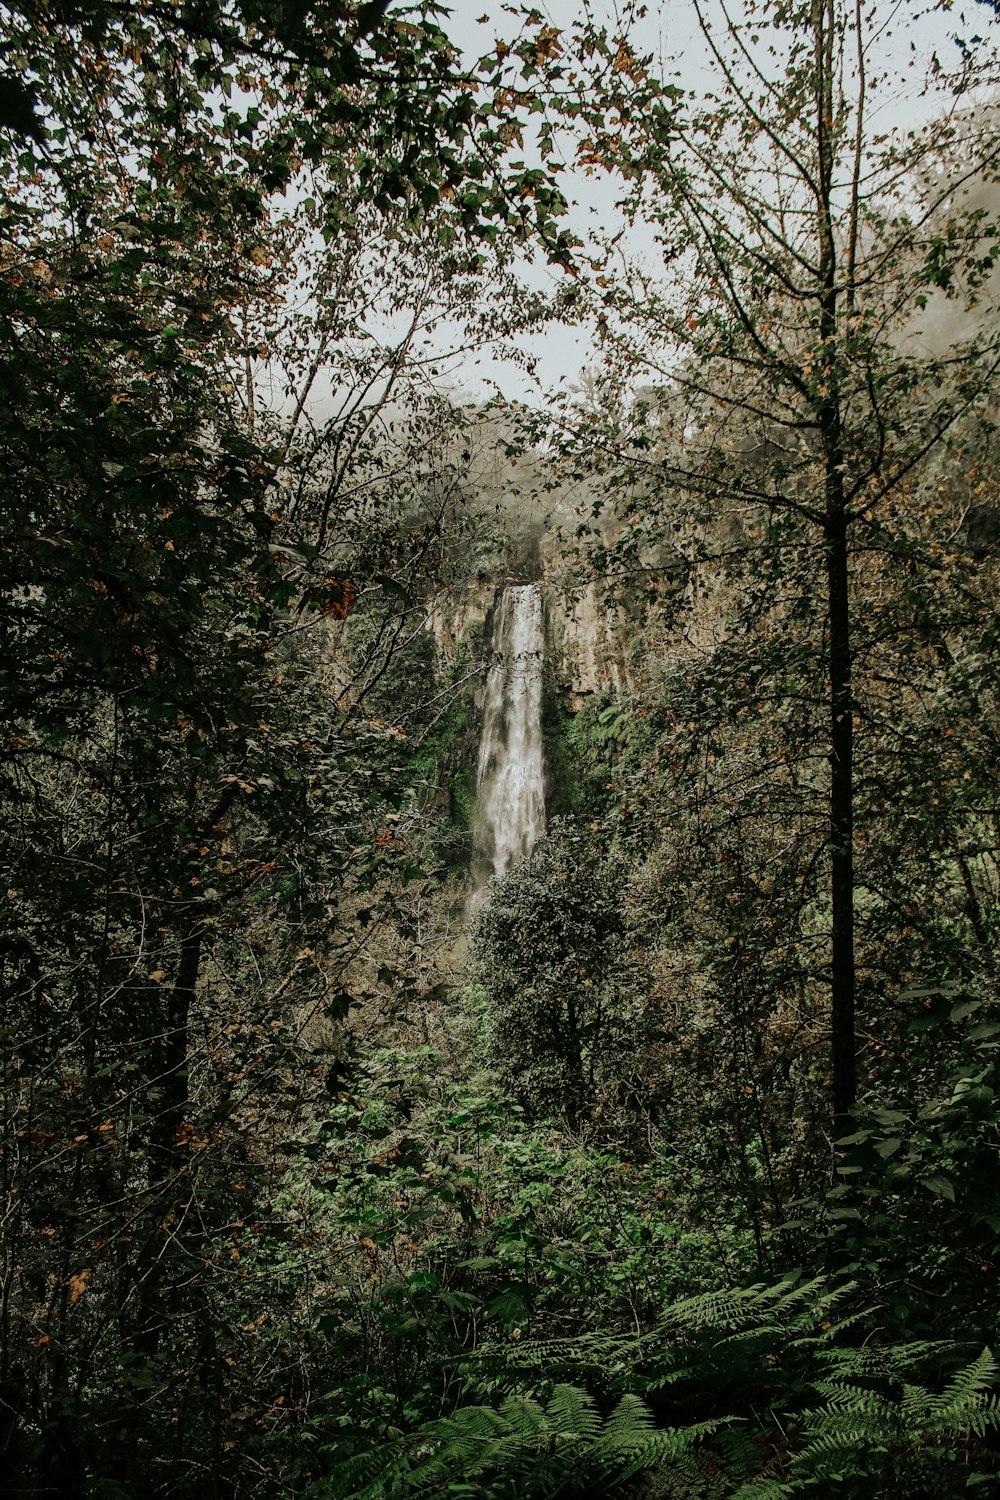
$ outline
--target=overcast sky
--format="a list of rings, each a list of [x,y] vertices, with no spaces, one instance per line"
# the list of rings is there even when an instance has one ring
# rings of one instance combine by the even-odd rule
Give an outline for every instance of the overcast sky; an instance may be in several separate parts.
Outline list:
[[[871,64],[877,60],[891,77],[891,86],[880,89],[870,101],[877,112],[868,116],[873,129],[888,131],[918,124],[942,104],[923,87],[932,55],[936,52],[947,68],[958,62],[955,34],[966,37],[997,27],[987,7],[974,2],[947,12],[929,5],[919,12],[903,0],[878,0],[865,8],[874,22]],[[472,397],[491,394],[494,382],[508,395],[532,399],[566,381],[574,381],[593,356],[587,335],[553,325],[542,335],[523,344],[537,363],[537,386],[519,370],[482,356],[451,364],[451,382]],[[663,73],[694,93],[712,85],[692,0],[675,0],[659,5],[653,1],[631,34],[635,51],[654,56]],[[442,24],[471,60],[493,50],[495,36],[510,38],[519,23],[498,0],[462,0]],[[570,221],[580,234],[588,225],[616,229],[616,184],[602,177],[585,178],[580,173],[563,175],[562,187],[578,203]],[[535,8],[560,30],[567,29],[584,10],[617,31],[621,7],[598,0],[585,7],[580,0],[537,0]],[[652,235],[638,232],[631,235],[631,252],[649,262],[656,256]],[[533,285],[560,284],[566,274],[538,264],[527,276]],[[704,0],[706,14],[719,10],[717,0]],[[731,16],[742,10],[738,0],[729,7]]]

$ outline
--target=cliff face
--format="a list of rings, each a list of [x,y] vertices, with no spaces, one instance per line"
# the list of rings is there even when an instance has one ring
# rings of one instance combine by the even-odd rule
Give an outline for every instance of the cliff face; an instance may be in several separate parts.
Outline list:
[[[600,601],[597,585],[592,581],[581,594],[571,597],[551,589],[546,596],[547,651],[553,687],[569,712],[577,712],[589,698],[608,694],[619,695],[631,685],[626,654],[626,624],[623,611]]]
[[[576,713],[589,698],[623,692],[632,685],[626,653],[628,635],[623,611],[600,601],[598,586],[593,581],[580,592],[569,593],[547,575],[543,566],[535,574],[542,587],[544,606],[547,681],[570,713]],[[475,582],[446,609],[439,607],[427,619],[440,659],[453,661],[462,643],[473,644],[472,658],[488,658],[495,604],[508,580]],[[532,575],[520,569],[511,581],[524,581]]]
[[[597,514],[600,480],[558,480],[548,458],[525,441],[512,414],[482,413],[471,417],[462,437],[461,467],[470,502],[466,517],[470,527],[468,567],[463,587],[431,611],[428,622],[441,663],[449,663],[467,652],[470,668],[486,666],[492,655],[494,615],[501,593],[508,585],[541,584],[545,626],[546,687],[571,714],[580,710],[589,699],[622,692],[631,686],[626,650],[630,636],[623,609],[608,606],[596,582],[570,577],[566,556],[583,517]]]

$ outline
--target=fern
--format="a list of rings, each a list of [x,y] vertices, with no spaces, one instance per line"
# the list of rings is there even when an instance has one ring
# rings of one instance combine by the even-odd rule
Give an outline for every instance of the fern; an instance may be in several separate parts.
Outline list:
[[[885,1346],[859,1343],[859,1324],[872,1321],[871,1310],[849,1305],[857,1288],[816,1279],[717,1291],[673,1304],[654,1328],[638,1337],[604,1334],[494,1348],[461,1363],[468,1380],[497,1391],[498,1404],[469,1406],[374,1453],[341,1463],[322,1493],[332,1500],[415,1500],[435,1492],[497,1499],[636,1493],[651,1500],[777,1500],[782,1497],[888,1500],[917,1495],[923,1500],[950,1500],[994,1465],[986,1441],[1000,1425],[997,1361],[988,1349],[972,1359],[958,1345],[927,1341]],[[674,1425],[659,1425],[644,1397],[654,1392],[674,1403]]]
[[[495,1378],[541,1381],[555,1370],[599,1382],[603,1388],[669,1395],[685,1415],[712,1419],[730,1404],[730,1420],[738,1419],[744,1447],[724,1460],[731,1483],[725,1495],[754,1500],[796,1495],[860,1497],[883,1500],[896,1495],[951,1496],[963,1490],[971,1466],[990,1467],[984,1441],[1000,1424],[1000,1406],[994,1393],[998,1372],[993,1355],[985,1350],[971,1361],[960,1347],[944,1341],[859,1345],[860,1325],[873,1323],[872,1309],[851,1304],[857,1287],[815,1279],[716,1291],[676,1303],[664,1313],[657,1326],[641,1336],[601,1336],[522,1347],[515,1367],[509,1354],[489,1356]]]
[[[796,1346],[797,1338],[811,1344],[829,1335],[821,1330],[826,1323],[835,1334],[838,1307],[856,1290],[852,1282],[832,1287],[822,1279],[803,1281],[788,1278],[774,1285],[721,1289],[677,1301],[668,1308],[654,1326],[641,1335],[594,1334],[483,1349],[460,1363],[464,1373],[478,1382],[502,1384],[512,1380],[536,1384],[545,1379],[563,1379],[576,1383],[594,1378],[630,1380],[641,1369],[646,1391],[688,1380],[699,1383],[709,1371],[717,1379],[744,1380],[748,1362],[758,1363],[763,1349]]]
[[[544,1404],[529,1395],[509,1395],[499,1407],[469,1406],[406,1437],[380,1453],[353,1457],[335,1468],[322,1492],[339,1500],[384,1500],[405,1496],[409,1500],[439,1492],[446,1483],[451,1494],[465,1493],[501,1497],[543,1497],[574,1493],[613,1493],[639,1472],[678,1460],[697,1442],[723,1425],[718,1419],[671,1430],[657,1429],[649,1408],[636,1396],[626,1395],[603,1420],[597,1403],[587,1390],[559,1383]],[[458,1474],[464,1483],[455,1489]]]
[[[992,1351],[984,1349],[979,1357],[963,1370],[958,1371],[940,1395],[930,1395],[919,1388],[908,1387],[904,1395],[904,1407],[909,1421],[918,1422],[926,1434],[971,1434],[980,1438],[1000,1421],[1000,1403],[989,1395],[990,1388],[995,1386],[998,1378],[998,1366]]]
[[[795,1420],[794,1445],[787,1458],[791,1478],[777,1487],[771,1478],[746,1485],[738,1492],[739,1500],[771,1500],[778,1495],[867,1496],[879,1500],[895,1495],[950,1496],[965,1490],[969,1464],[976,1456],[988,1462],[988,1454],[974,1451],[991,1430],[1000,1426],[1000,1404],[991,1393],[997,1381],[999,1367],[988,1349],[954,1373],[941,1390],[906,1378],[930,1360],[935,1363],[954,1349],[942,1344],[913,1343],[890,1348],[824,1351],[819,1358],[832,1372],[814,1380],[811,1388],[822,1404],[808,1407]]]

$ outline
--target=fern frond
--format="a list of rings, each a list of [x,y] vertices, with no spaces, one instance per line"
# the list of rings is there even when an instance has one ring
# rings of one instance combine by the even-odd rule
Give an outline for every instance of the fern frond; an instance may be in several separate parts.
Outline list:
[[[551,1434],[551,1428],[546,1411],[538,1401],[531,1396],[518,1395],[505,1398],[499,1414],[490,1413],[490,1408],[474,1407],[467,1408],[456,1416],[455,1421],[463,1420],[467,1425],[472,1424],[479,1430],[498,1414],[506,1424],[507,1433],[515,1444],[525,1447],[539,1447],[547,1442]]]
[[[873,1451],[888,1451],[882,1435],[875,1431],[867,1423],[855,1421],[852,1425],[843,1424],[818,1436],[796,1455],[794,1462],[796,1469],[808,1473],[821,1473],[823,1460],[834,1460],[839,1466],[845,1454],[869,1454]]]
[[[716,1419],[681,1429],[657,1430],[652,1413],[636,1395],[623,1397],[605,1422],[594,1399],[586,1390],[561,1383],[544,1405],[532,1395],[508,1395],[499,1408],[470,1406],[427,1426],[389,1449],[345,1461],[331,1475],[332,1493],[344,1500],[383,1500],[390,1495],[405,1495],[410,1500],[437,1492],[458,1473],[469,1482],[494,1476],[520,1497],[554,1494],[568,1482],[592,1484],[594,1493],[612,1493],[636,1473],[678,1460],[696,1442],[720,1429],[727,1419]]]
[[[940,1395],[930,1395],[924,1408],[934,1425],[929,1431],[950,1431],[961,1427],[965,1419],[974,1412],[982,1410],[987,1403],[987,1392],[996,1385],[1000,1371],[992,1351],[987,1346],[980,1355],[963,1369],[957,1371]],[[916,1402],[916,1392],[911,1396],[908,1386],[903,1405],[909,1410],[911,1401]]]
[[[626,1442],[632,1440],[645,1440],[651,1432],[656,1429],[652,1414],[644,1401],[634,1394],[625,1394],[604,1423],[604,1438]]]
[[[813,1383],[813,1389],[818,1395],[826,1397],[825,1412],[835,1421],[841,1411],[860,1413],[873,1422],[888,1419],[890,1415],[898,1410],[897,1404],[879,1392],[854,1384],[838,1381],[819,1381]]]
[[[663,1429],[650,1433],[648,1440],[641,1449],[642,1463],[635,1465],[630,1472],[635,1473],[641,1468],[657,1466],[672,1462],[684,1454],[697,1442],[703,1438],[715,1434],[734,1419],[726,1417],[711,1419],[682,1428]]]
[[[555,1388],[548,1404],[546,1417],[551,1426],[559,1428],[562,1433],[591,1442],[595,1441],[601,1430],[601,1417],[596,1402],[587,1390],[567,1384],[559,1384]]]
[[[791,1489],[782,1481],[771,1478],[761,1478],[742,1484],[732,1495],[731,1500],[785,1500]]]
[[[829,1372],[828,1379],[847,1378],[900,1379],[925,1365],[954,1355],[955,1345],[949,1341],[913,1341],[886,1346],[880,1345],[825,1348],[817,1351],[817,1359],[821,1367]],[[842,1326],[850,1326],[850,1320]]]
[[[918,1475],[935,1474],[935,1493],[953,1493],[941,1468],[957,1462],[954,1452],[947,1456],[939,1444],[942,1437],[981,1440],[1000,1423],[1000,1403],[992,1393],[999,1375],[996,1360],[988,1349],[954,1373],[941,1392],[912,1378],[920,1365],[955,1354],[955,1346],[915,1343],[887,1348],[831,1351],[824,1361],[832,1373],[813,1383],[813,1390],[825,1404],[802,1415],[799,1428],[806,1442],[792,1458],[792,1469],[803,1484],[834,1478],[852,1468],[871,1473],[873,1461],[891,1475],[905,1471]]]
[[[731,1328],[759,1324],[765,1320],[775,1320],[787,1326],[789,1314],[804,1301],[808,1301],[824,1283],[821,1278],[794,1286],[785,1280],[771,1287],[759,1284],[746,1288],[725,1288],[679,1300],[670,1307],[647,1339],[666,1328],[697,1328],[704,1327]]]

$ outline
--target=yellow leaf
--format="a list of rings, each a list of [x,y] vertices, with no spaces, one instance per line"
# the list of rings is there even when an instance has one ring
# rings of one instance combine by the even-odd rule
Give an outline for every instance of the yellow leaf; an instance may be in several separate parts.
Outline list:
[[[87,1290],[87,1284],[92,1273],[91,1269],[86,1268],[69,1277],[68,1283],[70,1290],[70,1302],[74,1305],[80,1300]]]

